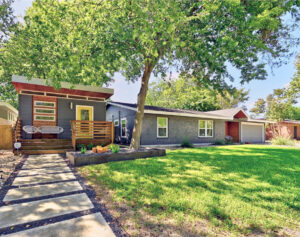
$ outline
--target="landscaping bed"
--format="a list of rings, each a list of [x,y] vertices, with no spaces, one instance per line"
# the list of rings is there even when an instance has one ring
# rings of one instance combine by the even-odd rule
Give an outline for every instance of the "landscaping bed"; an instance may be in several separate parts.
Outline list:
[[[13,152],[4,150],[0,150],[0,189],[1,189],[5,182],[9,177],[11,174],[15,169],[15,168],[21,160],[23,158],[20,156],[14,155]]]
[[[142,148],[138,150],[133,150],[126,148],[121,148],[118,153],[114,153],[110,150],[107,151],[103,153],[97,153],[90,151],[88,151],[83,154],[80,152],[68,152],[67,151],[66,156],[74,166],[81,166],[94,164],[98,164],[116,161],[132,160],[153,157],[163,156],[167,155],[165,149],[147,148]]]

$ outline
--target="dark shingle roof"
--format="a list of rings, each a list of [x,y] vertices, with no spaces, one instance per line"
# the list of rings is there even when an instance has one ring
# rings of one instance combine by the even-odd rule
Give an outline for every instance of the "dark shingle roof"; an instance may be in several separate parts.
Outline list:
[[[146,110],[158,111],[167,112],[179,113],[193,115],[199,115],[208,117],[212,116],[214,117],[218,117],[221,119],[231,117],[229,116],[220,114],[216,113],[217,114],[210,112],[205,112],[192,110],[176,109],[169,108],[163,107],[153,106],[145,105],[144,108]],[[135,109],[137,108],[137,104],[135,103],[128,103],[111,101],[111,103],[118,105],[129,107]]]

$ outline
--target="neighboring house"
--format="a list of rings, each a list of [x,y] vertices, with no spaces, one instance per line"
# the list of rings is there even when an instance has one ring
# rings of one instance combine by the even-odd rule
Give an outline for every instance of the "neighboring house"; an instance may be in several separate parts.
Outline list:
[[[12,81],[18,93],[19,99],[19,117],[22,124],[22,128],[27,124],[36,127],[48,126],[53,128],[62,127],[64,132],[58,134],[36,133],[32,135],[27,133],[22,129],[22,138],[20,139],[39,139],[37,138],[70,139],[75,138],[71,132],[77,132],[76,139],[86,139],[85,143],[94,139],[99,144],[99,140],[109,137],[113,128],[111,123],[106,123],[106,99],[110,98],[115,93],[113,89],[92,86],[76,85],[75,86],[65,82],[61,82],[61,89],[57,90],[54,88],[45,84],[45,80],[39,79],[32,79],[28,81],[25,77],[19,76],[13,76]],[[71,131],[71,121],[74,121],[74,127]],[[106,124],[110,124],[109,128],[102,126],[109,126]],[[86,122],[75,122],[75,120]]]
[[[211,143],[217,140],[222,140],[227,136],[232,136],[235,142],[261,143],[265,142],[265,121],[250,119],[243,110],[238,108],[205,112],[165,108],[153,106],[145,106],[141,137],[141,145],[176,145],[181,144],[184,138],[195,144],[200,143]],[[115,128],[115,141],[122,143],[129,143],[131,140],[137,105],[128,103],[116,102],[107,102],[107,108],[106,117],[107,121],[113,121]]]
[[[0,124],[13,124],[17,120],[18,114],[18,110],[13,107],[13,106],[8,103],[1,101],[0,102]]]
[[[292,120],[285,120],[283,121],[271,124],[268,125],[266,129],[266,139],[269,140],[279,135],[287,138],[300,140],[300,121]]]

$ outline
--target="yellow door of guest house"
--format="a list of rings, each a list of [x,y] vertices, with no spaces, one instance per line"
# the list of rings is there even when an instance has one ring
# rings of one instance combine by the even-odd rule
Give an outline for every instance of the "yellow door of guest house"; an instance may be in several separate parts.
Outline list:
[[[94,120],[94,110],[93,106],[89,106],[77,105],[76,108],[76,120],[81,121],[79,124],[79,126],[78,138],[93,138],[93,124],[91,123],[90,122]]]

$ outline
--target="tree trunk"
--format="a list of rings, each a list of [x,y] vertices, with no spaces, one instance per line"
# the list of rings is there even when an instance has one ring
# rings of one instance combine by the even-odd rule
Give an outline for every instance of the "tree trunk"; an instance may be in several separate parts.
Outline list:
[[[142,129],[142,125],[144,116],[144,107],[147,93],[148,89],[148,85],[151,73],[153,69],[153,65],[152,65],[148,62],[147,61],[145,67],[144,72],[142,78],[140,91],[138,95],[137,105],[136,118],[135,116],[134,126],[130,147],[130,149],[135,149],[135,150],[140,148],[140,138]]]

